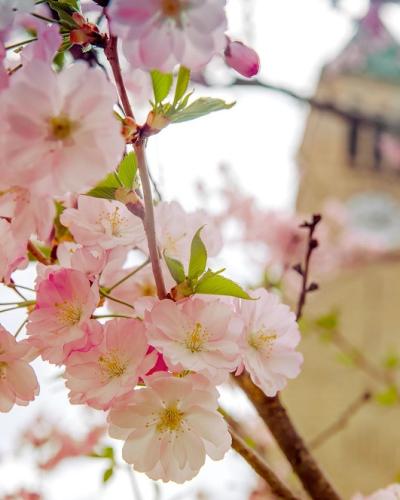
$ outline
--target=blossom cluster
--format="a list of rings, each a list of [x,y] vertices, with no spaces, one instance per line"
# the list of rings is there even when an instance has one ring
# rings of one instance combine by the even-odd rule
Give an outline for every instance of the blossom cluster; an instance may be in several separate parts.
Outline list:
[[[300,370],[302,356],[296,349],[300,336],[294,313],[274,295],[261,288],[253,291],[251,297],[235,283],[205,268],[205,258],[217,255],[223,245],[220,230],[202,211],[188,213],[176,202],[159,202],[154,208],[155,255],[151,251],[152,240],[148,236],[152,215],[133,170],[120,170],[132,157],[139,128],[132,116],[122,116],[117,106],[118,94],[109,74],[80,60],[58,68],[52,61],[65,45],[65,29],[60,31],[57,22],[48,26],[49,10],[29,16],[37,8],[31,3],[21,10],[19,3],[6,14],[0,40],[4,49],[14,26],[32,28],[37,36],[12,57],[19,57],[17,66],[12,58],[4,59],[4,74],[0,94],[0,231],[3,243],[0,252],[0,280],[23,299],[15,308],[27,307],[26,339],[19,341],[2,327],[0,331],[0,411],[7,412],[16,404],[26,405],[38,395],[38,382],[30,362],[37,357],[62,368],[71,404],[82,404],[108,413],[109,434],[124,441],[123,458],[137,470],[145,472],[152,478],[180,482],[193,478],[207,458],[221,459],[231,446],[231,439],[227,424],[218,410],[218,385],[245,371],[268,396],[275,396]],[[135,70],[173,71],[178,63],[182,72],[202,69],[214,55],[224,55],[228,64],[247,76],[258,71],[258,57],[249,48],[226,37],[225,0],[152,0],[148,2],[113,0],[105,12],[110,31],[104,33],[79,12],[70,12],[68,5],[60,20],[74,26],[67,41],[89,48],[90,44],[104,45],[121,95],[120,70],[116,65],[114,37],[120,37],[125,57]],[[27,266],[30,259],[38,261],[34,300],[24,300],[12,273]],[[160,266],[167,291],[161,295],[160,285],[150,271],[150,259],[153,269]],[[77,453],[70,443],[60,450],[61,455]],[[210,286],[215,280],[229,285],[231,291]],[[138,267],[126,268],[131,258],[142,259]],[[181,95],[175,114],[185,108]],[[127,140],[126,127],[136,131]]]

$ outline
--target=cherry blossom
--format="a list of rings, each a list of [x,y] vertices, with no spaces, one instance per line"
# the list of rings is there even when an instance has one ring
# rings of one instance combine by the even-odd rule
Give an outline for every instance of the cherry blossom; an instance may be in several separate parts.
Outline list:
[[[37,24],[37,41],[25,46],[22,52],[21,57],[23,64],[27,64],[29,61],[36,60],[40,60],[50,64],[53,60],[62,42],[62,38],[59,31],[58,25],[55,24],[51,25],[47,25],[41,22]]]
[[[225,0],[150,0],[146,2],[139,0],[113,0],[109,8],[109,13],[112,22],[111,26],[113,33],[121,37],[125,56],[134,68],[149,69],[158,69],[164,71],[171,71],[176,64],[180,63],[192,69],[198,69],[206,65],[213,55],[223,52],[226,42],[224,33],[227,27],[225,11]]]
[[[93,341],[89,339],[98,337],[96,322],[91,322],[90,326],[85,324],[90,318],[97,305],[99,298],[97,285],[90,282],[84,273],[70,269],[62,269],[54,272],[50,272],[46,278],[40,281],[37,291],[36,307],[29,315],[29,321],[27,328],[31,343],[40,350],[42,358],[56,364],[62,364],[73,350],[86,348],[88,343]]]
[[[195,298],[191,298],[180,303],[175,303],[170,300],[164,300],[155,304],[151,310],[145,314],[145,319],[148,330],[148,336],[151,344],[161,351],[169,367],[173,369],[181,368],[198,372],[211,379],[216,383],[220,383],[225,379],[229,372],[236,369],[239,359],[239,351],[237,342],[238,326],[231,308],[217,299],[210,301]]]
[[[66,385],[70,390],[70,401],[74,404],[80,404],[85,403],[92,407],[105,410],[112,406],[114,401],[130,392],[138,384],[139,377],[143,377],[154,366],[157,359],[156,352],[147,354],[149,348],[142,320],[119,318],[107,322],[104,327],[104,334],[102,342],[86,351],[72,353],[67,360],[65,373]]]
[[[250,301],[241,300],[239,305],[238,312],[244,323],[243,331],[240,342],[243,365],[249,373],[254,383],[263,390],[267,396],[275,396],[277,392],[285,387],[288,378],[294,378],[298,376],[303,358],[301,354],[295,350],[300,340],[300,334],[294,315],[287,306],[281,303],[276,295],[263,289],[254,290],[254,296],[259,296],[258,300]]]
[[[194,477],[205,461],[206,454],[215,460],[221,460],[230,447],[231,440],[227,425],[218,411],[218,392],[199,375],[192,375],[182,378],[178,378],[167,375],[154,374],[146,379],[146,387],[135,391],[128,404],[124,407],[111,410],[108,418],[110,425],[109,433],[113,437],[124,440],[123,455],[124,460],[133,465],[135,470],[146,473],[152,479],[181,483]]]
[[[106,265],[107,261],[107,254],[105,250],[99,246],[85,247],[79,244],[71,242],[64,242],[57,247],[57,256],[60,266],[66,268],[72,268],[80,271],[86,274],[91,279],[99,275]]]
[[[252,49],[241,42],[229,40],[224,52],[225,62],[239,73],[247,78],[254,76],[258,73],[260,66],[260,61],[257,53]]]
[[[124,151],[124,143],[117,120],[113,116],[113,107],[116,97],[114,88],[99,69],[90,68],[84,63],[77,63],[58,74],[52,71],[49,64],[36,60],[20,70],[11,78],[9,87],[2,92],[2,104],[0,108],[0,120],[2,125],[0,165],[2,172],[1,186],[20,185],[41,194],[62,194],[68,191],[82,191],[92,186],[117,165]]]
[[[27,355],[31,349],[27,343],[17,342],[14,337],[0,325],[0,412],[6,412],[10,411],[14,404],[26,406],[35,399],[39,392],[39,385],[34,371],[28,362]]]
[[[61,220],[62,224],[69,228],[74,237],[76,242],[86,246],[97,245],[105,249],[109,249],[126,245],[136,246],[144,240],[144,231],[142,221],[128,210],[125,205],[117,201],[90,197],[81,195],[78,199],[78,209],[69,208],[65,210],[61,216]]]
[[[357,494],[352,497],[352,500],[398,500],[400,497],[400,484],[392,484],[386,488],[378,490],[370,495],[365,496],[361,494]]]

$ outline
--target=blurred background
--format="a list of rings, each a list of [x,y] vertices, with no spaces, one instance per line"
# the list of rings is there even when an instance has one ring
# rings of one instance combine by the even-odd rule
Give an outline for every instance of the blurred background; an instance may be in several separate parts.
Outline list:
[[[257,50],[261,60],[261,73],[247,86],[219,60],[212,61],[202,76],[197,74],[196,95],[210,95],[237,102],[233,108],[184,125],[169,127],[149,142],[149,165],[163,200],[177,200],[188,210],[203,208],[213,216],[223,232],[227,244],[217,261],[227,268],[230,276],[248,287],[264,286],[275,291],[294,306],[301,280],[292,267],[304,258],[305,236],[298,225],[315,212],[324,215],[317,235],[320,245],[311,266],[312,279],[318,283],[320,290],[310,295],[302,322],[304,363],[303,373],[285,389],[282,397],[302,434],[345,499],[358,491],[367,493],[400,479],[400,406],[397,373],[400,363],[398,298],[400,294],[400,45],[400,6],[395,2],[356,0],[228,0],[231,38],[244,41]],[[104,419],[101,413],[70,405],[59,371],[38,360],[33,363],[41,383],[41,396],[27,408],[15,407],[11,413],[0,415],[0,498],[36,498],[7,495],[21,488],[39,493],[45,500],[132,499],[180,499],[257,500],[274,498],[238,455],[231,451],[221,463],[208,462],[197,478],[182,486],[150,482],[144,475],[130,472],[121,464],[120,447],[102,435]],[[244,427],[248,442],[266,456],[281,477],[300,490],[287,465],[244,396],[233,385],[222,388],[222,403]],[[25,317],[14,311],[1,316],[4,326],[14,332]],[[14,273],[17,283],[33,286],[34,269]],[[0,288],[1,299],[8,299],[10,291]],[[96,457],[84,457],[95,449]]]

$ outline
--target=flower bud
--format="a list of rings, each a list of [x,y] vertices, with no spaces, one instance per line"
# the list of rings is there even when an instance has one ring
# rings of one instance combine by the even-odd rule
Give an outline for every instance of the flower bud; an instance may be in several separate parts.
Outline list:
[[[260,62],[258,54],[252,49],[241,42],[236,41],[232,42],[228,38],[228,42],[224,52],[225,60],[226,64],[242,75],[249,78],[256,75],[258,73],[260,66]]]

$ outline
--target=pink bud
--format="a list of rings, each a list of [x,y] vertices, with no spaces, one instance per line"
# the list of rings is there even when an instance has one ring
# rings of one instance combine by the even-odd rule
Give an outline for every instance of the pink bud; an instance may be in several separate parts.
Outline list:
[[[228,40],[228,43],[224,52],[225,60],[226,64],[236,70],[240,74],[249,78],[256,75],[258,73],[260,66],[260,62],[258,54],[252,49],[241,42]]]

